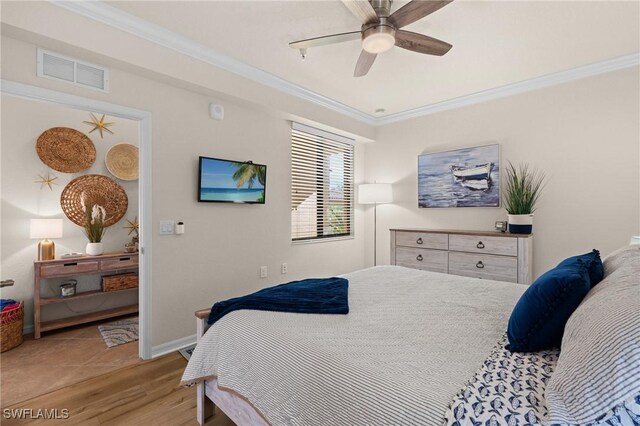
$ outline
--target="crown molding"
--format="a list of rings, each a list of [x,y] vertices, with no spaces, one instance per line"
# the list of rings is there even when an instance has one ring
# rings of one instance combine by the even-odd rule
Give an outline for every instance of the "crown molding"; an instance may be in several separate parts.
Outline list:
[[[640,53],[635,53],[542,76],[498,87],[400,112],[381,117],[377,117],[366,113],[230,57],[219,53],[206,46],[98,0],[86,1],[73,1],[51,0],[52,4],[167,48],[282,92],[296,97],[373,126],[380,126],[462,107],[481,103],[580,79],[640,65]]]
[[[597,75],[640,65],[640,53],[635,53],[567,70],[545,75],[531,79],[494,88],[409,110],[381,117],[376,120],[376,125],[380,126],[435,113],[481,103],[496,99],[515,95]]]
[[[279,91],[299,98],[370,125],[375,125],[375,117],[267,72],[217,52],[207,46],[126,12],[101,1],[71,1],[51,0],[52,4],[109,26],[129,33],[146,40],[222,69]]]

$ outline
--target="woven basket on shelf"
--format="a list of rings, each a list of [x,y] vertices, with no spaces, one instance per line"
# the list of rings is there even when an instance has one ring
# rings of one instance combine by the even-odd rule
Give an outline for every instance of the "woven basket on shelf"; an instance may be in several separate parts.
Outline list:
[[[117,274],[105,276],[102,277],[102,291],[105,292],[121,290],[138,287],[138,273],[120,273],[122,274]]]
[[[4,352],[20,345],[23,341],[24,304],[25,303],[21,302],[18,308],[3,311],[0,320],[0,352]]]
[[[36,145],[36,150],[39,157],[43,163],[57,171],[67,173],[76,173],[87,169],[95,162],[96,156],[96,149],[91,139],[81,132],[71,128],[61,127],[55,127],[47,130],[39,136]]]
[[[84,202],[87,209],[91,209],[95,203],[105,208],[106,212],[105,226],[111,226],[120,220],[126,212],[128,207],[128,198],[124,189],[112,179],[106,176],[93,174],[89,174],[77,178],[71,181],[62,191],[60,201],[61,207],[67,217],[74,223],[80,226],[84,226],[86,215],[82,207],[81,199],[84,193]]]
[[[105,159],[106,166],[109,172],[117,178],[127,181],[132,181],[138,179],[138,151],[138,147],[134,145],[125,143],[119,143],[111,147],[106,154]]]

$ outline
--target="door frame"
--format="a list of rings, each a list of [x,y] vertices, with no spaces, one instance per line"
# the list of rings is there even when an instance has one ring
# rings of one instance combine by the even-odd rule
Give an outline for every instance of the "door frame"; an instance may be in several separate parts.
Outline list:
[[[151,225],[152,221],[152,162],[152,145],[151,141],[152,123],[152,114],[146,111],[84,97],[8,80],[0,79],[0,93],[11,96],[63,106],[127,119],[138,122],[139,140],[139,166],[140,170],[138,182],[139,198],[140,249],[139,282],[139,356],[143,359],[151,359],[152,355],[151,315],[152,239]]]

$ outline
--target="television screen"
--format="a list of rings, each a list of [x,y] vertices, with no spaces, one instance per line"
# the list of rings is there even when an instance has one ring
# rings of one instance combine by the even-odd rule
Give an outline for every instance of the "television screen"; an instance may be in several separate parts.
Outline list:
[[[255,164],[251,162],[239,162],[213,158],[199,157],[199,175],[198,202],[219,202],[265,204],[266,191],[266,165]]]

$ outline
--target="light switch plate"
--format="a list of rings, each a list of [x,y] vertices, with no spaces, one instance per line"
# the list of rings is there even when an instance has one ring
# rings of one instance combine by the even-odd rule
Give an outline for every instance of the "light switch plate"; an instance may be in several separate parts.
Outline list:
[[[161,220],[159,230],[160,228],[160,235],[170,235],[174,234],[175,221],[171,220]]]

